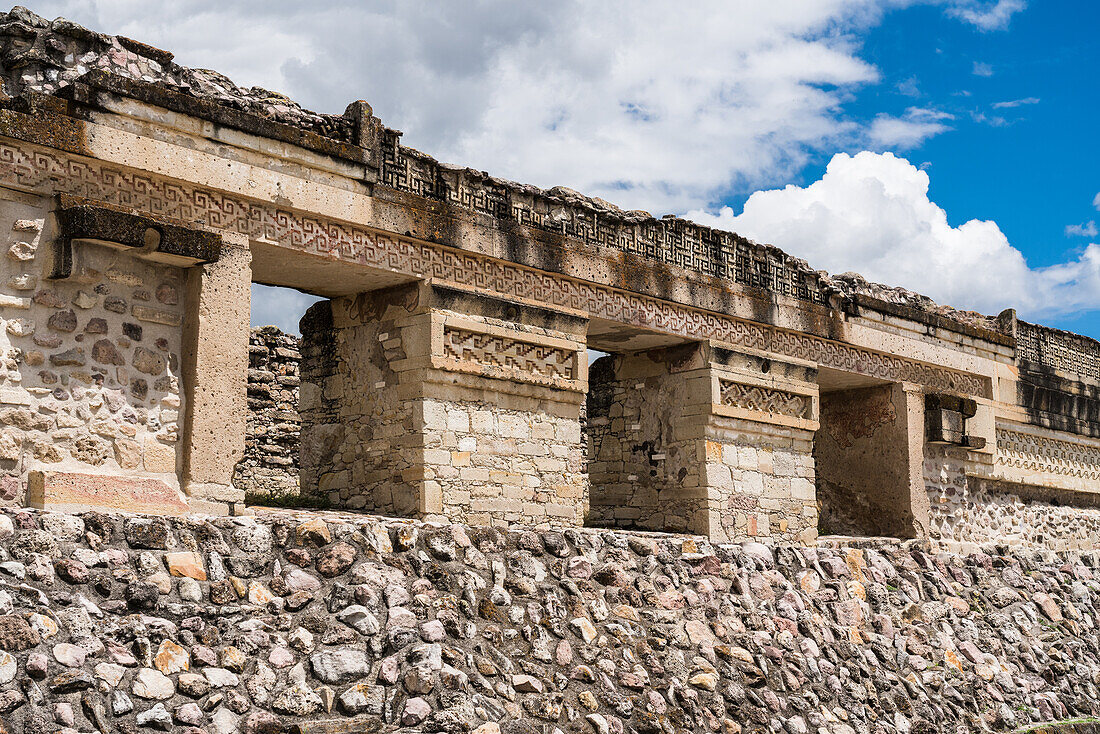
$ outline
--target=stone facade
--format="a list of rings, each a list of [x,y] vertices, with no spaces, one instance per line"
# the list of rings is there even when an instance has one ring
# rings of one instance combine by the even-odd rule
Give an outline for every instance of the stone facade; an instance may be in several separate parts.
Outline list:
[[[1054,432],[1025,426],[998,424],[998,449],[994,456],[975,460],[967,451],[938,446],[926,446],[923,472],[931,509],[930,537],[944,546],[971,549],[996,544],[1010,547],[1038,546],[1059,550],[1092,549],[1100,542],[1100,504],[1092,492],[1067,489],[1074,486],[1091,487],[1100,477],[1100,441],[1084,438],[1068,441],[1059,439]]]
[[[589,530],[528,531],[382,520],[359,515],[270,513],[258,518],[171,518],[11,511],[0,514],[0,567],[12,583],[0,590],[0,725],[10,732],[60,731],[324,734],[369,731],[529,734],[556,729],[597,734],[818,732],[824,734],[1008,731],[1036,722],[1100,715],[1097,553],[930,553],[918,543],[884,542],[804,548],[709,544],[704,538]]]
[[[586,383],[582,336],[576,333],[583,320],[538,308],[478,299],[460,291],[430,285],[406,287],[368,296],[316,304],[302,321],[304,362],[301,413],[303,424],[302,486],[346,507],[407,515],[422,514],[482,523],[580,524],[588,500],[580,425],[580,404]]]
[[[898,384],[828,392],[821,397],[821,430],[816,437],[813,450],[818,469],[818,500],[822,509],[821,530],[823,534],[917,537],[925,535],[923,503],[914,502],[913,491],[923,500],[923,488],[919,480],[923,454],[924,417],[919,404],[914,407],[911,394]]]
[[[1100,431],[1100,386],[1095,373],[1096,341],[1020,322],[1010,310],[994,318],[955,310],[908,291],[825,274],[770,246],[672,218],[629,212],[561,188],[542,190],[443,163],[408,148],[359,100],[342,115],[317,115],[270,91],[240,88],[215,73],[179,67],[168,52],[14,9],[0,25],[0,213],[11,230],[0,289],[4,368],[0,495],[59,509],[85,504],[163,512],[242,513],[245,489],[265,482],[293,486],[292,465],[277,471],[294,434],[287,394],[263,404],[254,384],[252,406],[286,418],[264,434],[254,418],[249,446],[249,287],[252,282],[296,288],[328,299],[306,320],[301,371],[301,478],[305,493],[354,509],[494,525],[575,526],[585,523],[696,531],[721,540],[812,541],[820,531],[941,539],[955,509],[928,489],[926,477],[954,472],[956,453],[969,498],[996,496],[1087,510],[1098,491],[1094,460]],[[586,348],[616,355],[590,397]],[[288,373],[264,384],[290,388]]]
[[[691,346],[607,358],[594,368],[587,413],[589,472],[592,487],[591,524],[708,534],[715,538],[797,537],[807,542],[816,537],[817,518],[814,503],[814,462],[811,453],[816,407],[813,371],[719,348]]]
[[[272,326],[253,328],[249,341],[248,412],[247,433],[244,458],[238,463],[233,476],[233,485],[255,494],[279,497],[299,494],[299,463],[300,420],[298,413],[300,374],[299,337],[284,333]]]

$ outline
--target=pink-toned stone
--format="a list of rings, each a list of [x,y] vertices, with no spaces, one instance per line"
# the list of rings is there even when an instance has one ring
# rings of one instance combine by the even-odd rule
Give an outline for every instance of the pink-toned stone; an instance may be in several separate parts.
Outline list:
[[[157,669],[164,674],[170,674],[187,671],[189,667],[189,654],[186,649],[170,640],[163,640],[160,645],[154,660]]]
[[[165,563],[171,576],[191,578],[200,581],[206,581],[207,577],[204,567],[202,556],[192,552],[174,552],[165,554]]]
[[[27,497],[27,506],[61,512],[77,512],[92,509],[118,510],[143,514],[166,515],[182,515],[189,511],[188,506],[174,489],[159,479],[44,471],[34,471],[29,474]]]

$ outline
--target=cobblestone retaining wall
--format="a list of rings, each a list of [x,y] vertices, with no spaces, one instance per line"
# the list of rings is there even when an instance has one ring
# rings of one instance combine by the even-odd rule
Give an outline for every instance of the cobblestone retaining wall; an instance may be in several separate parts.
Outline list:
[[[249,346],[248,402],[249,411],[245,454],[234,473],[234,485],[249,492],[278,496],[299,493],[299,452],[300,420],[298,412],[299,396],[299,338],[282,332],[273,325],[252,329]]]
[[[157,518],[8,511],[0,516],[0,716],[9,732],[227,732],[474,731],[478,734],[545,732],[831,732],[955,732],[997,729],[1100,712],[1097,556],[1025,551],[1004,555],[932,555],[913,543],[769,549],[759,544],[713,546],[699,538],[585,530],[516,532],[322,513],[273,512],[258,518]]]

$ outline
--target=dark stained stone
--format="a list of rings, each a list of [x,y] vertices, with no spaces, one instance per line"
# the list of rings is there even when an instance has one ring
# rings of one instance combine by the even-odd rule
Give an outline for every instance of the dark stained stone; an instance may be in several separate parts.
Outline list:
[[[83,366],[86,362],[86,358],[82,348],[74,348],[55,354],[50,355],[50,363],[56,366]]]
[[[135,518],[127,520],[124,524],[124,533],[126,540],[132,548],[163,550],[167,548],[168,530],[167,524],[161,519]]]
[[[75,312],[71,309],[63,311],[59,311],[52,314],[47,321],[47,326],[52,330],[65,333],[70,333],[76,330],[78,323]]]
[[[104,318],[94,317],[89,319],[84,329],[85,333],[92,334],[105,334],[109,331],[107,322]]]
[[[120,366],[125,364],[125,360],[113,343],[108,339],[100,339],[95,342],[92,348],[92,359],[101,364],[116,365]]]
[[[22,616],[13,615],[0,616],[0,649],[11,652],[25,650],[35,646],[41,641],[39,635]]]

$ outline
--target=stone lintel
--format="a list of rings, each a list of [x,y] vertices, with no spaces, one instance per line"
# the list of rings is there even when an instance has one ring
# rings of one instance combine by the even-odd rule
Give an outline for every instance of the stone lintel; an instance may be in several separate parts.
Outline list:
[[[92,509],[122,511],[158,515],[184,515],[191,510],[177,491],[162,479],[150,477],[109,475],[46,471],[31,471],[28,478],[27,505],[34,508],[63,512],[78,512]]]
[[[49,277],[56,279],[71,277],[73,259],[72,248],[75,242],[88,241],[118,248],[132,250],[134,254],[149,260],[184,267],[215,262],[219,259],[222,249],[222,237],[216,233],[172,224],[152,217],[136,214],[103,204],[61,194],[55,211],[58,227],[58,235],[54,243],[53,267]]]

